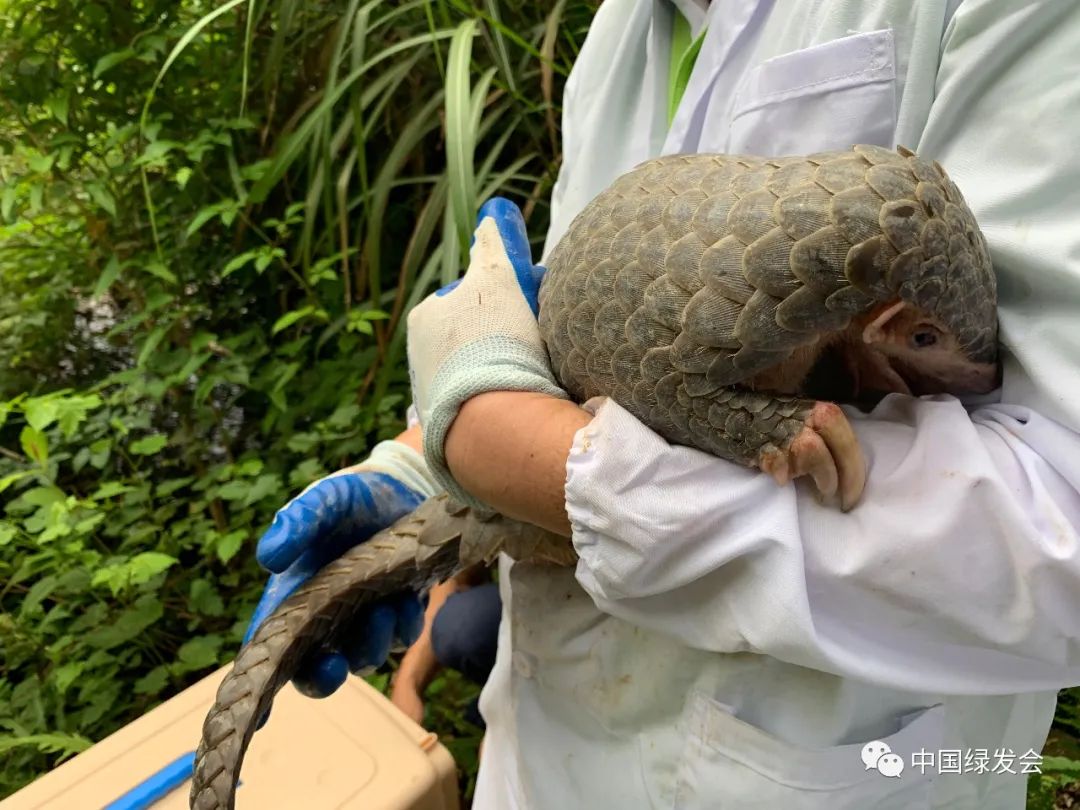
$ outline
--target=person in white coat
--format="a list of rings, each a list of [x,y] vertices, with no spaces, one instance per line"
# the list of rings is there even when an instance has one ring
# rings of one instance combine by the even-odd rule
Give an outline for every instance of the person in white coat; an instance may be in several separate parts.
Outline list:
[[[805,154],[863,143],[906,146],[946,166],[984,229],[998,276],[1005,375],[995,402],[967,405],[951,397],[888,397],[869,415],[846,411],[870,463],[863,501],[848,514],[821,503],[805,480],[780,488],[768,476],[662,440],[610,400],[571,404],[554,384],[539,337],[512,216],[488,209],[461,287],[424,300],[409,317],[409,353],[426,457],[436,481],[469,498],[572,537],[581,562],[567,571],[499,561],[504,614],[496,663],[480,703],[488,727],[474,808],[1022,808],[1027,777],[1047,736],[1059,688],[1080,683],[1080,199],[1080,4],[1058,0],[604,0],[565,89],[563,126],[564,162],[554,191],[546,254],[589,200],[622,173],[651,156],[680,152]]]

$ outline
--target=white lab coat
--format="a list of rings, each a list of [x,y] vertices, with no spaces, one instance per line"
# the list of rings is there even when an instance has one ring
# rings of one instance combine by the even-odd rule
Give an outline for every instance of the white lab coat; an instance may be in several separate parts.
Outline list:
[[[564,100],[564,165],[554,191],[550,249],[579,210],[614,178],[649,156],[677,152],[803,154],[861,143],[902,144],[943,162],[985,230],[1000,281],[1001,337],[1008,353],[1000,403],[968,410],[954,399],[889,397],[869,416],[848,412],[871,465],[864,501],[849,514],[819,504],[804,482],[780,489],[769,478],[690,449],[670,446],[609,400],[593,401],[596,417],[577,437],[567,465],[567,506],[581,560],[575,572],[500,563],[504,612],[497,663],[480,701],[488,727],[474,807],[480,810],[519,808],[876,808],[1022,808],[1026,775],[977,773],[985,748],[991,769],[1022,771],[1021,756],[1042,749],[1060,688],[1080,682],[1080,229],[1080,4],[1069,0],[713,0],[677,0],[696,32],[709,23],[704,44],[670,132],[665,116],[671,0],[604,0],[568,83]],[[885,741],[908,765],[898,779],[864,768],[860,754],[865,743]],[[964,773],[938,773],[936,754],[959,749]],[[936,757],[924,774],[911,763],[920,748]]]

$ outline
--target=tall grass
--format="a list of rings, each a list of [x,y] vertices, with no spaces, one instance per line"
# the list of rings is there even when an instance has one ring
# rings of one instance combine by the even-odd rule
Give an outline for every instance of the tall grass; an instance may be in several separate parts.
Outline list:
[[[416,0],[400,3],[352,0],[342,9],[302,0],[252,1],[236,10],[246,16],[242,53],[250,56],[258,29],[250,21],[271,18],[278,22],[252,92],[262,93],[268,111],[289,103],[295,108],[278,130],[265,132],[273,154],[246,196],[247,205],[258,205],[279,194],[303,204],[304,228],[290,251],[289,262],[306,277],[331,271],[340,278],[341,300],[317,302],[331,316],[322,340],[363,316],[373,325],[380,355],[358,396],[381,399],[402,374],[405,315],[424,294],[460,275],[478,206],[496,193],[517,199],[530,218],[534,236],[546,232],[546,201],[560,161],[555,127],[560,115],[558,96],[595,7],[590,3],[561,0],[545,12],[544,4]],[[318,49],[320,83],[302,98],[282,99],[279,94],[297,54]],[[316,11],[335,11],[327,24]]]

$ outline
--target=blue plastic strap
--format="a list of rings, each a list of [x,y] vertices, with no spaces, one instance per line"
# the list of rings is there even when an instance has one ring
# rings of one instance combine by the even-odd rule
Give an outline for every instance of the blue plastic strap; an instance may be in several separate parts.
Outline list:
[[[145,810],[180,786],[192,776],[195,757],[195,752],[191,751],[181,756],[158,771],[105,807],[104,810]]]

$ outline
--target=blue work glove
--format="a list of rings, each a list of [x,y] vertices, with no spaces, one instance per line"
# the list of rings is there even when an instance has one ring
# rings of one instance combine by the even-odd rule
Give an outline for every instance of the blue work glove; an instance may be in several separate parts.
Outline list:
[[[272,572],[244,637],[246,644],[261,623],[292,593],[323,566],[416,508],[421,502],[438,491],[419,453],[406,445],[395,441],[379,443],[366,461],[315,482],[277,512],[271,526],[260,539],[255,552],[260,565]],[[384,663],[396,641],[411,646],[423,627],[423,608],[416,593],[404,593],[399,596],[370,606],[344,635],[341,649],[321,652],[302,665],[293,682],[304,695],[321,698],[330,695],[344,682],[349,671],[357,673]]]
[[[454,498],[477,507],[486,507],[458,486],[447,469],[444,447],[446,435],[464,401],[488,391],[531,391],[567,399],[554,378],[537,322],[539,287],[546,268],[534,265],[521,211],[510,201],[494,197],[481,208],[470,254],[470,263],[463,278],[428,297],[409,313],[407,342],[414,401],[423,429],[424,455],[434,477]]]

